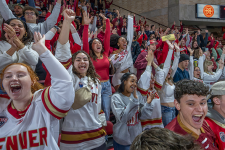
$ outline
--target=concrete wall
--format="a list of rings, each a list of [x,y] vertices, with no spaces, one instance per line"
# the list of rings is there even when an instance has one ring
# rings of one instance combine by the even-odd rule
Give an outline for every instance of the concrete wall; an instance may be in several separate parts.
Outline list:
[[[168,26],[168,0],[114,0],[114,2],[113,3],[119,6],[132,11],[136,13],[146,17],[166,26]],[[127,15],[128,13],[128,12],[122,9],[120,9],[122,15]],[[159,25],[155,23],[147,20],[147,23],[150,24],[154,24],[157,26]],[[111,9],[118,9],[118,7],[111,5]],[[136,16],[137,19],[135,20],[139,20],[140,16]]]

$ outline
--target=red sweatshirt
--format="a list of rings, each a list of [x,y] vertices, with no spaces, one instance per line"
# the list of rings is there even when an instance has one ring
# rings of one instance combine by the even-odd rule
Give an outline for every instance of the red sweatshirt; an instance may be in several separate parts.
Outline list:
[[[106,27],[104,39],[104,46],[103,59],[96,59],[96,61],[91,58],[94,66],[97,73],[100,77],[100,79],[98,80],[102,81],[109,80],[109,68],[110,64],[108,58],[109,51],[110,47],[110,34],[111,36],[110,29],[110,20],[108,19],[106,19]],[[89,55],[89,51],[88,34],[88,30],[86,33],[84,29],[83,38],[83,47],[84,51],[86,51]],[[88,28],[88,25],[84,25],[84,28]]]

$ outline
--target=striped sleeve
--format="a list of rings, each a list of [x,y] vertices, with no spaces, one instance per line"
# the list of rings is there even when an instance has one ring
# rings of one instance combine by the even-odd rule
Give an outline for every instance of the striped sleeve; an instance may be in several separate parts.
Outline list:
[[[156,69],[155,79],[154,88],[157,90],[161,90],[162,87],[165,80],[164,78],[165,74],[164,76],[164,71],[158,67]]]
[[[151,78],[152,67],[151,66],[147,66],[145,71],[141,76],[138,82],[138,89],[137,87],[138,91],[143,95],[141,96],[147,96],[148,90],[150,86],[150,82]]]
[[[70,110],[62,110],[55,106],[52,101],[50,97],[50,92],[49,94],[50,88],[50,87],[46,88],[42,93],[42,101],[46,110],[54,117],[60,120],[62,118],[66,116],[68,111]]]

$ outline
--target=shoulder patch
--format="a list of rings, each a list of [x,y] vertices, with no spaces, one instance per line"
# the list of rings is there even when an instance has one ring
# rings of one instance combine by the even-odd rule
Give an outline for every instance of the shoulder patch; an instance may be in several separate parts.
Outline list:
[[[0,116],[0,129],[8,120],[8,118],[4,116]]]
[[[225,136],[224,132],[219,132],[220,138],[222,142],[225,142]]]

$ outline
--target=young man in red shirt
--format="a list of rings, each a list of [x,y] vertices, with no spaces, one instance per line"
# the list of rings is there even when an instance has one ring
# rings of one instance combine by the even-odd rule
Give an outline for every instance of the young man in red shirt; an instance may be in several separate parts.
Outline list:
[[[216,83],[211,87],[211,95],[207,98],[210,98],[212,102],[213,106],[213,108],[209,108],[205,119],[213,131],[216,136],[216,141],[215,141],[218,146],[220,150],[224,150],[225,148],[225,81],[221,81]]]
[[[215,143],[215,135],[205,120],[205,117],[208,111],[207,100],[206,96],[209,94],[209,88],[205,85],[203,83],[185,79],[176,83],[174,94],[175,99],[174,102],[176,108],[179,112],[178,116],[171,121],[165,128],[166,128],[177,133],[182,135],[191,134],[196,140],[198,142],[201,144],[203,149],[208,150],[218,150]]]

